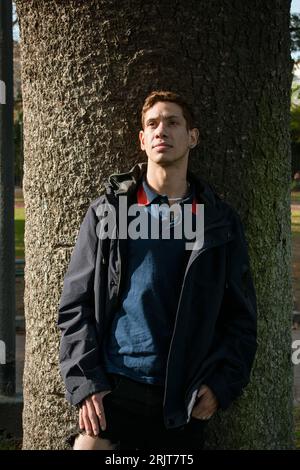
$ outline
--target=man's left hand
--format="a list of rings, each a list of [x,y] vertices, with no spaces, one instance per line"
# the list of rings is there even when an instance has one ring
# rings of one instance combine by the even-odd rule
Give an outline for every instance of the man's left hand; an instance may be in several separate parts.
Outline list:
[[[192,416],[195,418],[204,420],[205,419],[210,419],[216,411],[218,407],[218,403],[217,399],[211,389],[206,385],[202,385],[199,390],[197,395],[198,399],[192,411]]]

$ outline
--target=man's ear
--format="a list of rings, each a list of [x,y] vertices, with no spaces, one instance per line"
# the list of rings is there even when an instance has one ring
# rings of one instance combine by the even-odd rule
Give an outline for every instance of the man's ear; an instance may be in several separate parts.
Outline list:
[[[140,142],[141,150],[145,150],[144,139],[144,131],[142,130],[140,130],[139,134],[139,138]]]
[[[198,144],[199,138],[199,130],[196,128],[194,128],[189,131],[190,133],[190,148],[194,148]]]

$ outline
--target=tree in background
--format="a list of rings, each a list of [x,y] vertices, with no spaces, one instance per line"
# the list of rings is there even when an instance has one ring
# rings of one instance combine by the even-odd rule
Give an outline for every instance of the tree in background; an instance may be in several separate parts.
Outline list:
[[[77,419],[77,412],[67,405],[58,369],[58,332],[56,327],[57,313],[63,278],[83,216],[91,200],[98,196],[108,175],[114,172],[128,170],[134,163],[143,159],[138,148],[138,137],[140,108],[146,95],[153,89],[170,89],[184,94],[194,105],[200,128],[200,145],[192,157],[191,168],[214,185],[239,212],[245,225],[259,309],[258,340],[259,344],[252,382],[241,399],[225,412],[219,412],[211,421],[209,427],[209,447],[224,449],[285,449],[293,446],[291,335],[292,300],[290,271],[291,255],[290,224],[290,134],[289,125],[291,74],[289,19],[290,0],[273,0],[245,2],[198,0],[172,2],[167,0],[138,2],[133,0],[116,1],[76,0],[65,2],[34,0],[16,0],[21,33],[25,155],[24,191],[26,216],[25,241],[26,261],[25,282],[26,354],[24,378],[24,449],[64,448],[67,431]]]
[[[291,106],[291,135],[292,141],[296,143],[300,143],[300,85],[299,85],[292,87]]]
[[[22,103],[15,101],[14,108],[15,108],[14,115],[14,142],[15,160],[14,175],[15,181],[15,185],[22,187],[23,179],[23,166],[24,162],[23,147],[23,120]]]
[[[300,85],[295,85],[292,87],[291,100],[291,140],[292,160],[291,171],[292,177],[300,171]],[[299,183],[292,181],[292,188],[299,188]]]
[[[290,23],[291,43],[291,52],[298,52],[300,49],[300,15],[299,13],[295,13],[290,15]]]
[[[297,96],[299,96],[299,85],[292,87],[291,114],[291,140],[292,160],[291,171],[292,177],[296,172],[300,171],[300,105],[299,98],[297,101]],[[299,12],[294,14],[291,14],[290,19],[291,47],[291,52],[298,53],[300,50],[300,16]],[[295,59],[295,66],[299,62]]]

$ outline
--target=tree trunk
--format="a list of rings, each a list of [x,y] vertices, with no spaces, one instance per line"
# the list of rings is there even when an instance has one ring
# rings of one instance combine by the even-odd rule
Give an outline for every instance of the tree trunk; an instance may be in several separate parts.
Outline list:
[[[64,440],[72,421],[77,420],[77,414],[65,403],[63,386],[58,371],[58,332],[56,326],[58,304],[64,275],[82,218],[90,201],[98,195],[107,176],[113,172],[126,170],[145,157],[139,153],[137,137],[141,104],[152,89],[170,89],[184,94],[194,105],[200,126],[201,144],[192,156],[192,168],[214,185],[240,213],[245,224],[259,309],[259,346],[252,380],[243,397],[226,412],[221,412],[210,422],[209,447],[223,449],[291,449],[293,436],[292,401],[291,325],[292,306],[290,269],[291,257],[289,195],[290,168],[289,121],[289,99],[292,65],[289,49],[289,0],[273,0],[245,2],[225,0],[221,2],[205,0],[179,1],[68,1],[16,0],[21,32],[25,152],[24,190],[26,217],[25,244],[26,253],[25,304],[27,342],[24,381],[24,449],[65,448]]]

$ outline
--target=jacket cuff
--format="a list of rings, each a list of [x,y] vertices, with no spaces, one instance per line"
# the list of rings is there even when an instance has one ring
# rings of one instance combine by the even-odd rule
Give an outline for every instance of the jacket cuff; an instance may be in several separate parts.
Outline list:
[[[218,401],[219,405],[219,407],[223,410],[227,409],[230,405],[232,401],[231,394],[222,374],[222,373],[219,372],[214,374],[205,380],[204,382],[212,391],[215,395]]]
[[[72,393],[66,391],[66,398],[70,404],[74,406],[78,405],[86,398],[91,395],[102,391],[111,390],[111,384],[107,381],[96,382],[92,380],[87,380]]]

